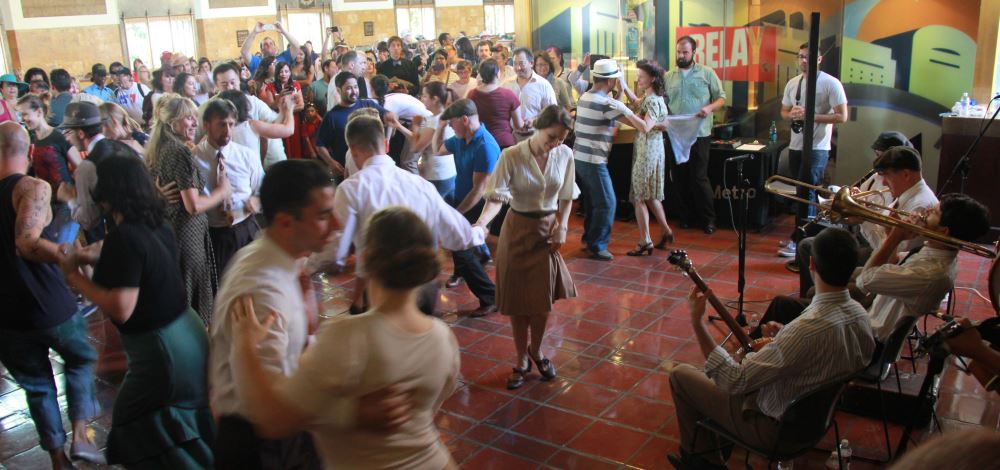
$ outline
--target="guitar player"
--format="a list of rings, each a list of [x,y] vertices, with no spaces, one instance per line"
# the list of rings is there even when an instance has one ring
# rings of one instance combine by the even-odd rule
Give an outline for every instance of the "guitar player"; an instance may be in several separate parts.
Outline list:
[[[706,296],[695,286],[687,299],[695,336],[706,359],[704,371],[682,363],[671,373],[670,380],[681,436],[681,455],[668,455],[670,462],[677,468],[723,468],[728,455],[713,451],[721,447],[714,436],[704,432],[694,444],[697,422],[704,418],[709,418],[754,447],[773,448],[778,439],[778,421],[791,401],[802,395],[832,381],[845,378],[868,364],[875,346],[866,310],[848,295],[847,284],[856,264],[857,244],[853,236],[843,229],[829,228],[819,234],[814,241],[814,255],[809,265],[818,293],[795,322],[782,328],[768,345],[737,363],[710,335],[705,314]],[[803,443],[794,442],[795,430],[786,430],[779,446],[793,448]]]

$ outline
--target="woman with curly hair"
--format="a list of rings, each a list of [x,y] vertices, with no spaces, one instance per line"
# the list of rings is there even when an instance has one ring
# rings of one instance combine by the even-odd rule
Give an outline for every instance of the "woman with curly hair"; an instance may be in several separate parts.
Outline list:
[[[664,197],[663,186],[664,182],[665,152],[662,131],[653,127],[664,122],[668,113],[663,97],[664,89],[663,70],[655,62],[641,61],[637,64],[638,74],[637,89],[644,94],[636,114],[645,121],[648,129],[637,129],[634,147],[634,157],[630,198],[633,203],[640,232],[640,241],[636,249],[627,253],[630,256],[651,255],[654,247],[649,230],[649,216],[650,210],[661,228],[661,235],[654,248],[663,249],[674,240],[673,233],[666,220],[661,201]]]
[[[207,195],[201,190],[209,185],[198,169],[192,152],[197,125],[197,108],[191,100],[176,94],[165,94],[157,104],[154,123],[145,157],[151,173],[163,186],[174,182],[180,193],[180,200],[166,206],[166,218],[174,229],[179,245],[181,271],[188,299],[207,326],[210,321],[218,276],[210,237],[206,211],[222,203],[231,193],[231,186],[222,165],[215,169],[219,178],[216,189]]]
[[[99,307],[118,329],[127,358],[128,369],[114,405],[106,453],[108,463],[133,468],[166,469],[212,469],[214,422],[208,402],[207,371],[208,340],[204,326],[188,302],[178,261],[179,253],[173,230],[165,221],[166,207],[142,161],[122,151],[103,160],[97,167],[99,181],[94,191],[94,199],[114,225],[97,251],[82,249],[70,254],[68,244],[62,248],[68,255],[62,266],[67,283]],[[95,265],[93,281],[81,272],[80,266]]]

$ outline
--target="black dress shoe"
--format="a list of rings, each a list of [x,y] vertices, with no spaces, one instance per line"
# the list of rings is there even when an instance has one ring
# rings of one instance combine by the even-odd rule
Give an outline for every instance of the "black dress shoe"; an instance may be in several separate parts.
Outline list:
[[[704,228],[704,233],[710,235],[716,232],[716,227],[714,223],[708,223]]]
[[[496,312],[498,307],[494,304],[490,304],[492,305],[481,306],[477,309],[470,312],[468,316],[472,318],[478,318],[483,317]]]
[[[793,260],[786,263],[785,266],[786,269],[794,273],[799,273],[800,271],[800,266],[797,260]]]
[[[540,360],[535,360],[533,357],[532,360],[535,364],[544,381],[550,380],[556,377],[556,371],[555,367],[548,358],[544,358]]]

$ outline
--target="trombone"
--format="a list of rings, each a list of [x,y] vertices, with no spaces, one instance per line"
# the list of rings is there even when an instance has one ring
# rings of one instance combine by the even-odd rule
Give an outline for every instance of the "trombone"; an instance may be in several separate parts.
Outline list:
[[[826,188],[809,184],[780,175],[773,175],[766,180],[765,187],[767,192],[801,203],[815,206],[818,210],[827,212],[829,219],[833,222],[852,217],[890,228],[897,227],[903,228],[923,237],[975,255],[992,259],[997,257],[996,252],[979,244],[957,239],[926,228],[921,225],[900,220],[900,218],[914,218],[923,220],[926,216],[892,208],[871,202],[856,200],[860,196],[872,195],[873,191],[869,191],[852,195],[849,187],[844,187],[835,192]],[[777,182],[792,186],[816,191],[817,195],[829,199],[829,203],[823,204],[796,196],[783,193],[772,186]],[[885,215],[884,211],[896,216]]]

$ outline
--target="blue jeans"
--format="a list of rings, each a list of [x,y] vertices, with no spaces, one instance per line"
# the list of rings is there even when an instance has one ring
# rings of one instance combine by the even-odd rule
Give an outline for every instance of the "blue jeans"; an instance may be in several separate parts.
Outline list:
[[[56,327],[40,330],[12,330],[0,329],[0,359],[27,396],[28,408],[40,439],[41,447],[47,451],[64,447],[66,439],[57,398],[57,391],[49,356],[49,349],[56,351],[64,361],[65,386],[68,404],[68,416],[71,421],[89,420],[97,416],[99,408],[94,396],[94,365],[96,354],[88,339],[84,317],[77,314]]]
[[[802,151],[789,150],[789,168],[791,173],[797,180],[812,185],[817,185],[821,179],[829,158],[829,150],[813,150],[809,163],[803,161]],[[816,211],[814,206],[800,203],[796,211],[797,217],[796,226],[802,225],[810,217],[815,216]],[[798,197],[812,201],[816,201],[816,191],[800,187],[796,191]]]
[[[443,199],[450,205],[454,206],[455,185],[456,177],[453,177],[442,180],[428,181],[433,184]]]
[[[583,240],[589,250],[596,252],[606,250],[610,239],[615,212],[616,198],[610,176],[606,164],[597,164],[576,160],[575,163],[576,173],[579,180],[582,192],[586,194],[586,199],[584,203],[584,231]]]

